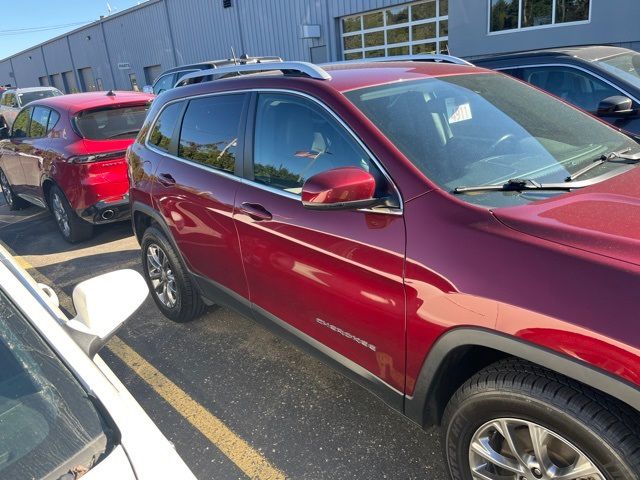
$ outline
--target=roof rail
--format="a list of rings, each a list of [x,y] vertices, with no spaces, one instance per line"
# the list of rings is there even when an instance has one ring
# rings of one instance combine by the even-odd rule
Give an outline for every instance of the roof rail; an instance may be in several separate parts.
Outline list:
[[[473,66],[473,64],[461,58],[445,54],[417,54],[415,55],[406,55],[387,57],[376,57],[338,62],[341,63],[352,63],[375,62],[394,62],[399,61],[438,62],[449,63],[461,65]]]
[[[245,54],[238,57],[226,59],[202,62],[200,63],[206,64],[210,64],[212,68],[219,68],[227,66],[236,65],[252,64],[274,62],[282,62],[281,58],[277,56],[261,56],[251,57]]]
[[[314,64],[306,62],[289,61],[285,62],[281,61],[268,61],[270,62],[251,63],[236,65],[232,65],[204,70],[187,74],[183,76],[176,82],[175,87],[183,86],[193,83],[199,83],[210,79],[206,78],[211,76],[211,80],[215,80],[226,77],[237,76],[247,73],[256,73],[269,71],[296,72],[317,80],[328,80],[332,78],[324,69]],[[199,81],[193,81],[199,79]]]

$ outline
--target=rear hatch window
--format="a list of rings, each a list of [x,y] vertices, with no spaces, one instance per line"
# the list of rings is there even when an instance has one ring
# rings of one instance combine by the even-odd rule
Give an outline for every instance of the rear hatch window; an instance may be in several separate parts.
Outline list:
[[[74,119],[74,123],[78,131],[83,138],[93,140],[101,140],[134,139],[137,135],[142,126],[149,108],[149,104],[100,108],[83,111],[77,114]]]

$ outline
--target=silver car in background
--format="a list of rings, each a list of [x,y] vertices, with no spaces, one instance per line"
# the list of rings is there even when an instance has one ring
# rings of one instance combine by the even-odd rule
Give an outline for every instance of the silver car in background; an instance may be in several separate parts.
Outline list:
[[[61,91],[53,87],[33,87],[29,88],[12,88],[5,91],[0,98],[0,129],[5,128],[11,128],[12,125],[17,115],[22,108],[29,103],[36,100],[55,96],[64,95]]]

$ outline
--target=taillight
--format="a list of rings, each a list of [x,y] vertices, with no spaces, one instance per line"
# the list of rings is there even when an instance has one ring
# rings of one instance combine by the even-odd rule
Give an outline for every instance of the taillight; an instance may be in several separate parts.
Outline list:
[[[67,163],[80,164],[92,163],[96,162],[112,160],[119,159],[124,159],[126,151],[118,151],[114,152],[104,153],[99,154],[83,155],[73,156],[66,159]]]

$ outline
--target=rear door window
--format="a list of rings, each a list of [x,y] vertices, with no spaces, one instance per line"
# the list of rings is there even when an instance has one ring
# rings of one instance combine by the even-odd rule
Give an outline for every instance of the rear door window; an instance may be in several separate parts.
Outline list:
[[[29,130],[29,138],[38,138],[45,137],[47,133],[47,128],[49,120],[51,110],[45,107],[38,106],[34,107]]]
[[[149,144],[165,152],[171,151],[171,143],[175,129],[184,106],[184,102],[172,103],[164,109],[156,121],[151,131],[149,138]]]
[[[49,133],[55,127],[57,123],[60,118],[60,116],[55,110],[51,110],[47,126],[47,133]]]
[[[13,108],[18,108],[17,101],[15,94],[13,92],[9,93],[5,93],[3,97],[3,105]]]
[[[74,119],[75,126],[82,137],[93,140],[132,139],[136,137],[144,121],[150,104],[143,105],[135,105],[94,109],[80,112]]]
[[[198,98],[190,101],[183,119],[178,148],[178,156],[220,170],[231,173],[235,173],[236,160],[238,153],[238,147],[241,119],[245,101],[245,94],[232,94]]]

